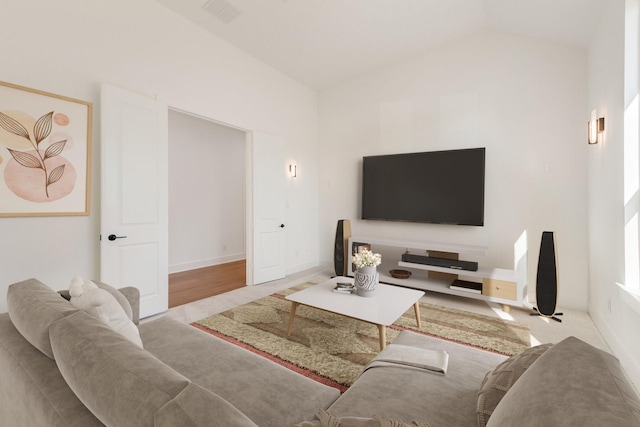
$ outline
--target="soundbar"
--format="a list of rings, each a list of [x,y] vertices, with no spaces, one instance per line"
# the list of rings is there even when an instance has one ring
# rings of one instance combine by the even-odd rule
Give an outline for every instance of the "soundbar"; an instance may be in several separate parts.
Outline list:
[[[449,268],[458,270],[477,271],[478,269],[478,263],[471,261],[454,260],[442,258],[425,256],[406,253],[402,254],[402,261],[405,262]]]

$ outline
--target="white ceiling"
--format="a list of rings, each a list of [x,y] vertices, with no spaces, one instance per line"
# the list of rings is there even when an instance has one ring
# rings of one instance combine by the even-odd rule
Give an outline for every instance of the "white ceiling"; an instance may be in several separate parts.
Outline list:
[[[614,0],[227,0],[242,12],[227,24],[203,8],[208,0],[155,0],[170,9],[280,71],[315,89],[323,89],[367,72],[395,63],[446,41],[466,36],[482,29],[498,30],[586,48],[604,8]]]

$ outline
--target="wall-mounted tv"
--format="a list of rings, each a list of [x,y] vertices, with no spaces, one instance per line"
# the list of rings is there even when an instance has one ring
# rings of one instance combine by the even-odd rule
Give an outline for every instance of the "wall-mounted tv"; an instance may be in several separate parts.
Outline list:
[[[363,157],[362,206],[362,219],[462,225],[484,226],[484,221],[485,148],[464,149]]]

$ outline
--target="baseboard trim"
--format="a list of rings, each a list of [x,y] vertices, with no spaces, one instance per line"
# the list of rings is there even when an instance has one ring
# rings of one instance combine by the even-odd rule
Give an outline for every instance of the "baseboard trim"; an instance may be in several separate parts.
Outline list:
[[[285,272],[286,276],[293,274],[314,268],[318,266],[318,262],[308,262],[304,263],[298,264],[291,266],[287,266]]]
[[[628,378],[633,385],[637,393],[640,394],[640,365],[638,365],[637,356],[630,354],[627,348],[616,336],[603,316],[601,316],[590,304],[589,309],[589,314],[597,328],[611,349],[613,353],[619,360]]]
[[[168,268],[169,274],[192,270],[202,268],[213,266],[246,259],[246,254],[242,253],[237,253],[239,254],[234,254],[210,259],[195,261],[188,262],[171,265]]]

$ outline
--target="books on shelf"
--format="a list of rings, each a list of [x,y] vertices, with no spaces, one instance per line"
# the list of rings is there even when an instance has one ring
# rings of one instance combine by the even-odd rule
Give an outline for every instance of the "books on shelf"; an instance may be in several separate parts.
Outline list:
[[[467,281],[458,279],[451,283],[449,287],[451,289],[459,290],[461,291],[465,291],[478,294],[482,294],[482,283]]]
[[[332,292],[348,294],[352,293],[355,289],[354,285],[350,283],[344,283],[341,282],[337,283]]]

